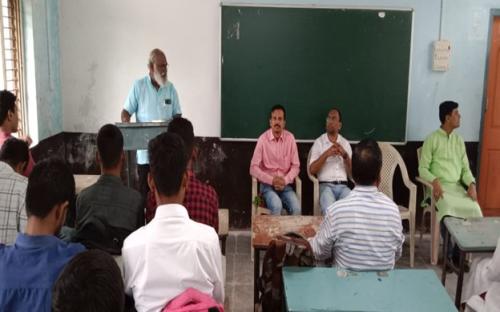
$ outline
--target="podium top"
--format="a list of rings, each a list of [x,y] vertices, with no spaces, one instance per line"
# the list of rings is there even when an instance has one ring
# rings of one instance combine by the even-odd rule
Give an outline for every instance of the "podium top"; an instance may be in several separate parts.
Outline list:
[[[114,124],[119,128],[131,128],[150,127],[167,127],[170,121],[169,119],[168,121],[154,122],[118,122]]]
[[[161,133],[166,131],[170,120],[166,121],[158,122],[141,122],[119,123],[114,124],[119,128],[122,133],[124,141],[124,150],[136,150],[147,149],[149,141]]]

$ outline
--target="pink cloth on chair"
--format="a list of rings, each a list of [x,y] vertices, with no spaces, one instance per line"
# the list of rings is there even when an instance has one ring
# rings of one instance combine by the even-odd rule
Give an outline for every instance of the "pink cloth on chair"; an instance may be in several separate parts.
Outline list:
[[[224,312],[223,305],[218,303],[214,298],[193,288],[188,288],[169,302],[161,312],[196,312],[207,311],[211,308],[217,308],[219,312]]]

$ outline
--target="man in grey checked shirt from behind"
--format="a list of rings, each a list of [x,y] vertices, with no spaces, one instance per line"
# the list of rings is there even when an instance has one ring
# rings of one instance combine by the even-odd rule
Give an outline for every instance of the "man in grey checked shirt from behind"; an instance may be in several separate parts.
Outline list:
[[[9,138],[2,146],[0,150],[0,244],[4,244],[9,245],[14,243],[17,236],[18,232],[24,232],[27,221],[25,206],[25,197],[27,186],[27,178],[21,175],[28,163],[29,159],[29,151],[27,143],[21,140],[14,138]]]

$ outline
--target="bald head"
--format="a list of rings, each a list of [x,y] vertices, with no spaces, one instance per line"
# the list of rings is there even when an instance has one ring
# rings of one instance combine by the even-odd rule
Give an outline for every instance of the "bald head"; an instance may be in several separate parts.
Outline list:
[[[154,83],[160,86],[165,86],[167,83],[167,77],[168,63],[165,54],[159,49],[153,49],[150,53],[148,66],[150,75]]]
[[[158,58],[161,58],[166,59],[164,52],[157,48],[156,48],[152,50],[149,55],[148,66],[151,67],[152,67],[155,62]]]

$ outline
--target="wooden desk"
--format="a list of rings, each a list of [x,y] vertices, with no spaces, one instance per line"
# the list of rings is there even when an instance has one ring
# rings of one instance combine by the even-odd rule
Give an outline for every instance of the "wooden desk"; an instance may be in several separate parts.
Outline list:
[[[313,237],[318,230],[323,217],[319,216],[282,216],[258,215],[253,218],[252,227],[252,246],[254,250],[254,303],[258,303],[258,287],[257,283],[260,271],[260,251],[267,249],[270,242],[275,236],[285,234],[289,232],[296,232],[306,237]]]
[[[458,308],[460,305],[463,280],[466,253],[477,252],[493,252],[496,248],[498,239],[500,236],[500,217],[494,217],[463,219],[449,217],[444,219],[445,229],[446,227],[443,249],[443,265],[441,281],[445,286],[447,261],[447,246],[451,235],[457,244],[460,251],[459,269],[455,299],[455,304]]]
[[[78,194],[84,189],[93,184],[99,179],[100,175],[74,175],[75,183],[75,193]]]
[[[289,311],[406,311],[410,312],[415,311],[438,312],[457,311],[444,287],[440,284],[435,272],[431,270],[394,270],[380,273],[374,272],[355,272],[339,271],[335,268],[322,268],[284,267],[283,272],[283,278],[286,304]]]

